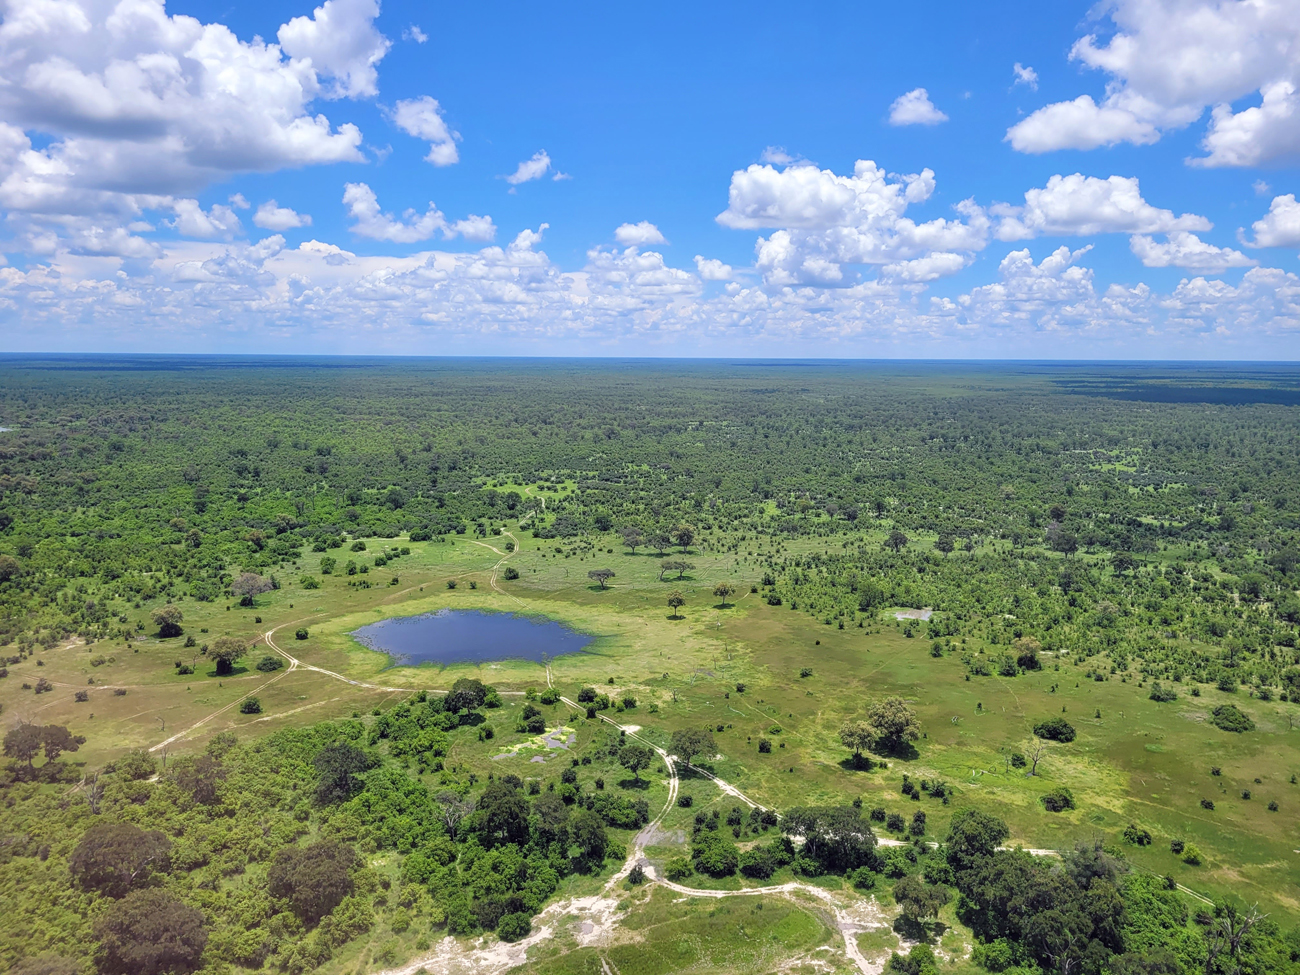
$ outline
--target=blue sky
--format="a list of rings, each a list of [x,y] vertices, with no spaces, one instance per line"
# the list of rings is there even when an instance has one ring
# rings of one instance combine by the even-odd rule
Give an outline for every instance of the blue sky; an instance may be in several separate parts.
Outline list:
[[[1300,208],[1294,198],[1300,137],[1300,6],[1275,0],[1118,0],[1114,3],[654,5],[378,4],[373,0],[212,4],[85,0],[10,0],[0,27],[0,211],[5,214],[0,275],[0,349],[517,354],[1300,358]]]

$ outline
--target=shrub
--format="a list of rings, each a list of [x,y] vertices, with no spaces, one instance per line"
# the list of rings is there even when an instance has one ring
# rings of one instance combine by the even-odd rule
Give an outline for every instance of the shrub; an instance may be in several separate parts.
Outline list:
[[[766,738],[760,738],[758,745],[758,751],[765,754],[770,753],[772,749],[772,744],[770,740]]]
[[[665,867],[665,875],[668,880],[678,882],[687,879],[693,875],[694,869],[690,860],[685,857],[678,857],[668,861]]]
[[[1152,837],[1150,832],[1133,824],[1129,824],[1123,831],[1123,838],[1128,842],[1140,846],[1149,846],[1152,842]]]
[[[1177,856],[1182,854],[1186,845],[1184,841],[1180,839],[1175,839],[1170,841],[1170,851]]]
[[[877,878],[876,874],[867,866],[856,868],[850,875],[851,884],[858,890],[863,891],[871,890],[875,887]]]
[[[692,858],[695,868],[713,877],[723,877],[732,876],[736,871],[738,864],[738,853],[733,843],[715,831],[704,830],[700,832],[692,841]]]
[[[305,640],[309,638],[309,632],[307,628],[298,628],[295,632],[295,639],[300,640]]]
[[[1178,696],[1176,691],[1171,687],[1162,686],[1158,681],[1154,683],[1149,695],[1149,699],[1157,702],[1170,702],[1176,700]]]
[[[522,912],[516,912],[501,916],[497,926],[497,933],[501,940],[508,942],[516,942],[527,936],[531,931],[531,918],[529,914]]]
[[[1230,704],[1223,704],[1214,708],[1211,714],[1212,723],[1217,727],[1228,732],[1239,733],[1256,730],[1254,722],[1234,705]]]
[[[504,571],[503,575],[507,581],[511,581],[519,579],[520,575],[519,571],[514,566],[507,566]]]
[[[680,793],[677,800],[678,807],[689,808],[693,805],[693,796],[685,793]]]
[[[264,656],[256,665],[257,670],[263,672],[273,672],[283,667],[283,661],[279,656],[269,654]]]
[[[1010,763],[1012,767],[1019,768],[1024,768],[1027,764],[1027,759],[1021,752],[1013,752],[1010,757]]]
[[[1215,807],[1214,801],[1203,797],[1200,801],[1201,808],[1206,810],[1213,811]]]
[[[242,701],[239,709],[242,714],[260,714],[263,710],[259,699],[255,696],[250,696]]]
[[[1060,717],[1053,717],[1037,723],[1034,727],[1034,734],[1040,738],[1065,743],[1074,742],[1076,735],[1075,730],[1070,724]]]
[[[1187,844],[1184,849],[1182,855],[1182,861],[1187,864],[1193,866],[1201,865],[1202,857],[1197,847],[1193,844]]]
[[[74,693],[74,701],[81,703],[87,702],[89,698],[88,692],[84,690],[79,690]]]
[[[898,813],[888,813],[886,820],[886,828],[891,831],[896,832],[904,831],[905,823],[903,816]]]
[[[1075,803],[1071,792],[1067,787],[1059,786],[1043,795],[1040,800],[1048,812],[1059,812],[1075,808]]]

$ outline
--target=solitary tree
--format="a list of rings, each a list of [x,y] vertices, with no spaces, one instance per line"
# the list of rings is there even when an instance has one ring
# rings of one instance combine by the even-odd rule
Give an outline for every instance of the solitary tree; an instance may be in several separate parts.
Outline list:
[[[620,530],[623,545],[631,550],[632,554],[635,555],[637,548],[643,546],[646,542],[645,538],[642,532],[639,528],[629,526]]]
[[[713,593],[720,598],[722,607],[726,608],[728,598],[735,594],[736,588],[728,582],[722,582],[715,586]]]
[[[886,544],[896,553],[908,545],[909,541],[908,537],[898,529],[896,528],[891,530],[887,539]]]
[[[689,524],[683,523],[673,529],[672,535],[684,554],[686,553],[695,538],[695,528]]]
[[[598,582],[602,590],[606,589],[606,583],[608,579],[615,577],[614,571],[610,569],[596,569],[588,572],[588,577]]]
[[[670,546],[672,542],[672,537],[665,532],[659,531],[652,534],[648,540],[649,545],[661,556]]]
[[[677,611],[685,602],[685,598],[679,590],[675,590],[667,596],[667,604],[673,611],[673,619],[681,618]]]
[[[843,725],[840,731],[840,737],[843,745],[853,752],[853,764],[859,768],[863,763],[863,753],[873,746],[877,738],[877,733],[873,726],[866,721],[859,720],[849,722]]]
[[[104,956],[98,969],[107,975],[155,975],[190,972],[197,968],[208,939],[202,912],[185,904],[170,893],[160,889],[141,889],[133,892],[113,904],[95,920],[94,933]]]
[[[938,537],[935,543],[935,549],[945,554],[951,553],[954,549],[955,545],[952,535],[944,534]]]
[[[215,639],[208,652],[209,658],[215,661],[217,676],[228,675],[233,672],[233,665],[236,660],[243,656],[247,649],[243,641],[231,636],[222,636]]]
[[[174,605],[170,603],[153,612],[152,617],[154,622],[158,627],[159,636],[163,638],[169,638],[183,635],[183,630],[181,624],[183,620],[183,615],[180,609]]]
[[[447,694],[445,700],[446,710],[454,714],[462,710],[476,710],[484,705],[488,689],[480,680],[473,678],[459,678],[454,683],[451,689]]]
[[[635,781],[639,784],[639,771],[650,767],[654,759],[654,752],[648,747],[637,744],[628,744],[621,749],[618,756],[619,763],[628,770],[633,772]]]
[[[874,703],[868,708],[867,721],[875,733],[878,746],[892,751],[920,738],[920,726],[914,710],[900,697],[892,696],[881,701]]]
[[[716,745],[712,732],[707,729],[683,729],[672,732],[670,747],[671,751],[689,765],[694,755],[711,754],[716,751]]]

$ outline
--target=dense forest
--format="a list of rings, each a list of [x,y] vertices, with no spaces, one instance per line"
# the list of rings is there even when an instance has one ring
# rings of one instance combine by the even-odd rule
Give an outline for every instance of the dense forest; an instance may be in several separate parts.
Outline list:
[[[645,365],[333,362],[125,359],[107,368],[80,360],[10,360],[0,385],[0,475],[0,643],[24,653],[76,633],[98,640],[144,626],[133,604],[156,597],[219,600],[239,571],[274,572],[308,548],[333,549],[349,538],[488,533],[536,508],[535,533],[568,538],[629,527],[649,544],[687,523],[706,545],[759,551],[780,599],[834,624],[850,623],[880,604],[951,609],[958,625],[931,637],[972,635],[1008,642],[1028,634],[1050,648],[1087,656],[1105,651],[1107,673],[1141,659],[1143,676],[1236,681],[1287,694],[1300,610],[1292,577],[1300,563],[1295,410],[1272,401],[1292,390],[1294,376],[1216,370],[1136,370],[1112,388],[1059,368],[1018,368],[989,375],[961,367],[744,366],[720,371],[698,363]],[[793,558],[781,553],[782,539],[843,537],[842,555]]]

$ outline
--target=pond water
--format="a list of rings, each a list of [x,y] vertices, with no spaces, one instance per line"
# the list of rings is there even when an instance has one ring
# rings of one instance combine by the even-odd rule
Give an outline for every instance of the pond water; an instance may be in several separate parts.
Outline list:
[[[595,638],[570,629],[556,621],[510,614],[473,611],[442,610],[437,612],[410,617],[391,618],[361,627],[351,634],[361,643],[371,649],[388,654],[394,666],[464,662],[476,663],[509,659],[525,659],[540,662],[545,658],[580,652]]]

